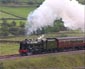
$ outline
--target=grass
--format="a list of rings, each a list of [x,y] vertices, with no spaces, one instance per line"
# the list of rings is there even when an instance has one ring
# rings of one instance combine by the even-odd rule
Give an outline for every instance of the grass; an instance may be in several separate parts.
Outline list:
[[[34,10],[36,7],[0,7],[0,11],[1,10],[14,14],[18,16],[25,17],[26,18],[30,12]],[[2,17],[1,15],[0,18]],[[4,17],[6,17],[5,15]]]
[[[11,15],[5,14],[1,12],[0,13],[0,18],[11,18],[9,17],[15,18],[17,18]],[[7,17],[5,17],[5,16],[6,16]]]
[[[50,55],[41,57],[37,57],[33,58],[35,57],[31,57],[27,58],[29,57],[23,58],[19,58],[15,59],[11,60],[13,59],[9,60],[6,60],[2,62],[3,64],[3,68],[6,69],[73,69],[75,67],[83,67],[85,63],[85,59],[84,61],[85,56],[83,52],[82,54],[77,54],[73,55],[75,54],[71,55],[73,54],[63,55],[65,54],[59,55]]]
[[[19,44],[13,43],[0,43],[0,56],[7,55],[18,54]]]
[[[18,0],[20,1],[16,1],[19,2],[28,2],[32,0]],[[35,1],[40,2],[38,3],[45,1],[43,0],[34,0],[35,3]]]
[[[54,37],[70,37],[75,36],[73,37],[77,36],[79,37],[80,36],[84,36],[85,33],[84,32],[76,31],[61,31],[63,32],[52,33],[44,34],[45,36],[45,38]],[[28,36],[21,36],[9,37],[5,37],[1,39],[10,40],[16,40],[14,41],[19,40],[23,40],[28,38],[29,39],[35,39],[39,37],[40,36],[42,35],[32,35]]]
[[[20,0],[20,2],[29,2],[31,0]],[[35,0],[34,2],[38,1],[37,2],[39,3],[45,1],[43,0]]]
[[[24,18],[28,18],[26,17],[30,14],[29,13],[35,9],[37,8],[35,7],[15,7],[17,8],[13,7],[0,7],[0,10],[2,10],[10,13]],[[0,19],[3,18],[17,18],[17,17],[4,13],[0,12]],[[19,24],[21,21],[25,23],[26,23],[26,20],[14,20],[15,22],[16,22],[19,27]],[[9,20],[6,21],[9,23],[11,23],[13,20]],[[2,20],[0,20],[0,23],[2,23]]]
[[[0,12],[0,19],[5,18],[17,18],[13,16],[11,15],[10,15]],[[27,22],[24,20],[14,20],[17,24],[17,25],[21,25],[19,24],[21,21],[25,23]],[[14,21],[12,20],[8,20],[7,19],[7,23],[10,23]],[[1,23],[4,21],[0,20],[0,24]]]

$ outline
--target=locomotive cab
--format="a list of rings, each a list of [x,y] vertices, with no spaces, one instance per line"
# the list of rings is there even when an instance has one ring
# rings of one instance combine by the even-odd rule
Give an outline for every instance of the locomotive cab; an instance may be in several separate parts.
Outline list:
[[[56,52],[57,50],[58,44],[58,40],[55,38],[47,38],[46,45],[46,49],[48,53],[52,52]]]

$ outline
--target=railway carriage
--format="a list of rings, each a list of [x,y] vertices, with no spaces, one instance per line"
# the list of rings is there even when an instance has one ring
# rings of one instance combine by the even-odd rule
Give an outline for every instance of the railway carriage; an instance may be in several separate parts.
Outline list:
[[[32,42],[27,41],[25,44],[21,43],[20,46],[20,47],[19,51],[21,55],[26,54],[24,55],[28,55],[28,53],[35,54],[50,53],[53,52],[57,52],[66,50],[67,51],[71,49],[72,50],[74,50],[85,49],[85,37],[60,37],[56,38],[48,38],[44,39],[46,40],[42,39],[39,41],[30,41]]]
[[[58,42],[57,41],[58,45],[58,50],[65,50],[74,49],[72,50],[76,49],[74,50],[79,49],[84,49],[85,45],[85,37],[63,37],[61,38],[57,38]]]

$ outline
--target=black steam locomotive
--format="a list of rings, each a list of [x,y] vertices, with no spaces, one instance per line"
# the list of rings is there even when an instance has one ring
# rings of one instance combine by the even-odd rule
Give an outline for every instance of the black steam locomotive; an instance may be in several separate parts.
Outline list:
[[[85,37],[61,37],[57,38],[47,38],[39,40],[35,40],[35,41],[25,39],[24,41],[20,42],[20,46],[19,53],[22,55],[36,54],[49,53],[62,51],[66,50],[66,51],[70,50],[74,50],[85,49]]]

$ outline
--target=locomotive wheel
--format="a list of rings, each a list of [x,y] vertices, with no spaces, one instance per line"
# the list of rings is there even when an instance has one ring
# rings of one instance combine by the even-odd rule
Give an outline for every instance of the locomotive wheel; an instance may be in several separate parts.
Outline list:
[[[24,56],[28,56],[28,54],[26,53],[22,53],[19,55]]]
[[[32,55],[32,52],[28,53],[26,54],[28,55]]]

